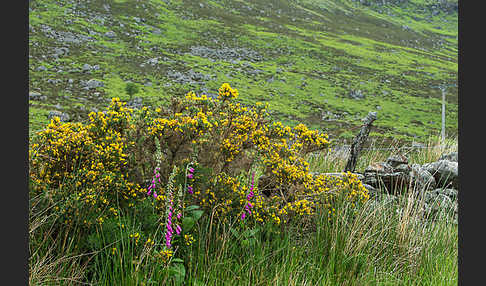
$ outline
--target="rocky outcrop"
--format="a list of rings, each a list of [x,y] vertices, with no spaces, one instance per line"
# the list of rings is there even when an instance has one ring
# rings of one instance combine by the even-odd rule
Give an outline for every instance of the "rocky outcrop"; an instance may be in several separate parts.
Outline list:
[[[401,191],[406,188],[412,188],[417,192],[429,191],[435,188],[451,188],[458,189],[459,181],[458,173],[457,152],[441,156],[441,160],[435,162],[427,163],[422,165],[416,164],[409,165],[406,157],[402,155],[395,155],[391,156],[384,162],[376,163],[369,166],[365,169],[363,183],[371,186],[375,188],[383,188],[389,193],[396,193]]]
[[[424,164],[413,164],[409,165],[406,157],[401,155],[395,155],[391,156],[384,162],[376,163],[369,166],[365,169],[362,180],[363,185],[368,189],[370,196],[379,201],[383,201],[384,198],[395,197],[400,194],[402,190],[409,189],[413,190],[418,202],[423,204],[423,213],[425,217],[435,218],[437,214],[442,213],[452,214],[455,222],[457,223],[458,205],[458,185],[459,181],[458,172],[457,152],[442,155],[438,161]]]
[[[443,187],[447,187],[451,186],[457,189],[459,184],[458,169],[458,163],[453,161],[445,160],[439,160],[439,161],[426,164],[423,165],[423,168],[427,170],[430,174],[434,176],[435,180],[437,181],[437,185]]]

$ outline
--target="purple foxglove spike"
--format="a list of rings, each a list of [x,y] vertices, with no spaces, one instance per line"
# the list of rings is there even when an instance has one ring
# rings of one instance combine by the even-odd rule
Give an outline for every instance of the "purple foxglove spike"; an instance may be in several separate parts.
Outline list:
[[[183,214],[179,213],[177,215],[177,219],[180,219],[182,215]]]
[[[246,214],[244,212],[241,214],[241,218],[242,220],[245,219]]]
[[[181,228],[178,224],[176,227],[176,233],[178,236],[181,232]]]

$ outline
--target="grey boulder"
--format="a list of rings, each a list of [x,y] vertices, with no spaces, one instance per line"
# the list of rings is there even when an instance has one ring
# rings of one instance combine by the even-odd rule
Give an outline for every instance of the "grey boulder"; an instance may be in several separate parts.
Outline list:
[[[423,166],[430,174],[434,176],[438,186],[451,186],[458,189],[459,178],[458,175],[458,163],[456,162],[445,160],[438,160],[440,161],[424,164]]]

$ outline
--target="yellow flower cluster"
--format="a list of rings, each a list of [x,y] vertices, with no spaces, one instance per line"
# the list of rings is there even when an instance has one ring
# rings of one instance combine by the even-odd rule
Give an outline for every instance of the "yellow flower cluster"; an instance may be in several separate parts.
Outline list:
[[[158,257],[161,259],[163,263],[167,263],[171,258],[173,255],[173,251],[169,249],[164,249],[159,252]]]
[[[185,234],[184,236],[184,240],[186,245],[189,246],[193,243],[195,242],[195,240],[193,236],[189,234]]]
[[[77,219],[83,218],[82,225],[89,226],[95,223],[102,224],[108,216],[119,216],[119,211],[117,201],[117,195],[122,200],[133,200],[142,190],[138,184],[130,181],[126,173],[128,161],[128,150],[133,143],[126,139],[126,133],[132,128],[129,123],[131,118],[131,111],[118,98],[114,98],[105,112],[90,113],[87,124],[79,123],[61,122],[58,117],[54,117],[44,130],[40,131],[36,141],[29,150],[30,178],[33,183],[32,191],[36,194],[45,193],[54,200],[63,202],[58,209],[65,217],[65,222],[71,223]]]
[[[147,246],[153,246],[155,243],[155,241],[149,238],[148,238],[145,244]]]
[[[230,99],[237,98],[238,96],[238,90],[236,89],[231,88],[231,86],[227,83],[223,83],[221,87],[219,89],[218,98],[224,100],[229,98]]]
[[[140,237],[140,233],[136,232],[137,233],[131,234],[128,236],[133,239],[134,239],[136,245],[138,245],[138,244]]]

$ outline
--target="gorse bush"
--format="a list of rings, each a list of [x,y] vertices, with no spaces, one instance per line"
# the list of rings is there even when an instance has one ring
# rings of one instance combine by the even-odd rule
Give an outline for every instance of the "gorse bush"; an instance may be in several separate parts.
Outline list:
[[[153,244],[154,256],[168,263],[179,248],[183,253],[195,239],[189,231],[203,213],[210,215],[213,222],[239,222],[245,228],[267,223],[279,225],[281,229],[295,217],[308,217],[314,215],[316,208],[325,207],[331,216],[335,200],[342,197],[355,204],[369,199],[367,191],[356,177],[349,173],[338,178],[310,174],[305,155],[330,147],[327,135],[308,128],[302,124],[292,127],[271,121],[265,104],[259,103],[250,107],[234,101],[240,94],[227,83],[221,86],[217,99],[190,92],[183,98],[173,98],[168,106],[131,110],[115,97],[105,112],[90,113],[87,123],[63,123],[57,117],[41,132],[29,151],[31,194],[43,196],[46,209],[60,215],[62,224],[81,226],[91,235],[85,236],[91,239],[104,229],[120,229],[123,236],[137,245]],[[124,230],[125,220],[122,215],[133,212],[139,220],[132,231]],[[121,238],[112,237],[109,242],[114,243]],[[159,231],[164,233],[153,237]]]
[[[201,169],[205,169],[209,179],[200,181],[191,198],[191,204],[197,204],[215,213],[215,217],[226,221],[230,217],[239,217],[248,204],[252,206],[254,219],[260,223],[271,218],[278,223],[291,217],[291,214],[311,215],[318,203],[330,204],[334,195],[340,191],[349,191],[349,199],[365,201],[368,197],[367,191],[353,175],[349,174],[337,180],[321,176],[313,176],[309,173],[308,164],[304,157],[309,153],[329,148],[328,136],[315,130],[309,130],[303,123],[293,127],[285,126],[279,122],[272,122],[267,111],[268,106],[260,103],[250,107],[233,101],[240,94],[228,84],[223,84],[219,90],[218,97],[214,99],[190,92],[183,98],[174,98],[167,108],[157,108],[154,112],[145,107],[140,115],[137,134],[145,139],[143,144],[138,144],[136,154],[143,154],[144,150],[160,149],[163,165],[148,164],[149,168],[146,172],[155,167],[160,168],[161,176],[165,181],[172,167],[186,165],[191,156]],[[251,201],[246,200],[250,185],[250,172],[262,172],[259,182],[253,188]],[[139,157],[150,158],[150,153]],[[240,180],[241,176],[246,177],[244,181]]]
[[[62,215],[62,221],[68,224],[72,224],[78,221],[81,225],[89,228],[95,224],[102,224],[107,217],[118,216],[121,208],[134,206],[134,201],[139,199],[144,192],[140,185],[130,180],[127,174],[128,166],[129,148],[134,143],[127,139],[127,132],[131,128],[130,123],[131,119],[130,110],[121,102],[117,99],[113,99],[106,112],[90,113],[88,123],[62,123],[57,116],[50,123],[45,130],[39,132],[37,142],[32,145],[29,151],[30,177],[32,184],[31,191],[33,195],[44,195],[48,204],[52,204],[54,210]]]

